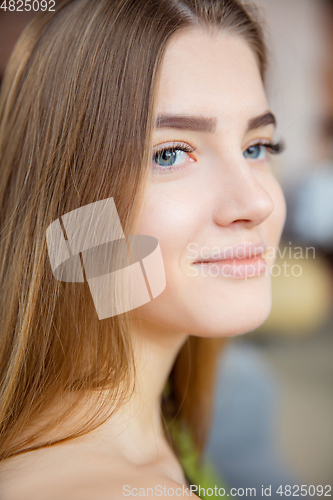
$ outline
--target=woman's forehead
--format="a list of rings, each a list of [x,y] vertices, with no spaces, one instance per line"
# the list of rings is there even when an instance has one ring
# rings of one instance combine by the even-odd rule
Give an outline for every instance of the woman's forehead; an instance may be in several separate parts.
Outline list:
[[[223,110],[223,115],[233,114],[237,111],[248,107],[253,107],[252,113],[259,114],[268,108],[265,92],[256,58],[248,43],[241,36],[232,34],[222,30],[215,30],[211,33],[200,28],[184,30],[176,34],[167,48],[162,64],[157,97],[157,115],[174,114],[205,114],[214,115]]]

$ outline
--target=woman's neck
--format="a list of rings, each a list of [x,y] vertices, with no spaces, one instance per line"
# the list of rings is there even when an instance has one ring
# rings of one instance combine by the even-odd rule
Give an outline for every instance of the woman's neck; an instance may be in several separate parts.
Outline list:
[[[109,417],[107,421],[91,433],[107,447],[129,461],[139,464],[152,463],[160,458],[161,450],[166,443],[163,430],[160,407],[161,397],[167,379],[179,351],[186,339],[187,335],[167,328],[161,328],[149,322],[141,321],[133,321],[131,334],[133,339],[134,354],[136,367],[136,379],[135,388],[131,398]]]

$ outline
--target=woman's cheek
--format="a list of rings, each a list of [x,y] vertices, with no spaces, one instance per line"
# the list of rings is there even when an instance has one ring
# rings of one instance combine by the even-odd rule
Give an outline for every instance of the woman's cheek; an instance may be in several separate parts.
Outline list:
[[[266,227],[267,241],[268,246],[274,249],[279,245],[280,240],[286,217],[286,204],[284,195],[281,187],[275,177],[273,177],[270,183],[269,190],[270,196],[272,197],[274,205],[274,210],[265,222]]]
[[[185,192],[178,189],[176,193],[162,189],[158,186],[152,186],[147,192],[141,219],[138,225],[138,233],[150,235],[156,237],[159,241],[163,253],[169,254],[173,249],[178,248],[186,247],[188,241],[192,240],[195,234],[197,225],[202,216],[202,212],[197,201],[189,196],[190,186]]]

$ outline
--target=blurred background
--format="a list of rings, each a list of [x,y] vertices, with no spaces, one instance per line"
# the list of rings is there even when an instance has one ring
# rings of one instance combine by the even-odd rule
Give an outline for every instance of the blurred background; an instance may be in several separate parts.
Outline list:
[[[257,330],[232,340],[222,354],[216,390],[216,402],[211,436],[207,448],[207,455],[228,486],[238,488],[255,487],[260,498],[261,487],[272,486],[271,498],[282,498],[275,491],[282,485],[312,485],[328,485],[333,483],[333,276],[333,0],[255,0],[260,16],[264,21],[270,54],[267,88],[271,108],[278,118],[277,138],[284,138],[287,147],[286,152],[275,160],[275,170],[284,190],[287,201],[288,215],[273,279],[273,310],[267,322]],[[4,12],[0,10],[0,79],[17,38],[35,13]],[[321,496],[317,491],[312,497]]]

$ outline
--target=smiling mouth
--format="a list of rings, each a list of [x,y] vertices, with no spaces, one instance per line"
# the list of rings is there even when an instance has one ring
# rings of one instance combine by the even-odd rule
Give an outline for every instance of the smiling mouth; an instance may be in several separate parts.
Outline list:
[[[243,279],[261,276],[267,270],[267,263],[263,255],[266,249],[266,247],[262,244],[245,244],[224,249],[216,255],[200,260],[194,261],[192,264],[208,273],[204,275],[229,277]]]

